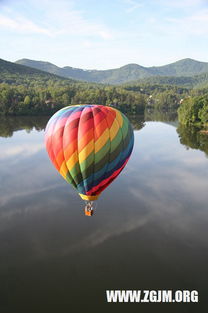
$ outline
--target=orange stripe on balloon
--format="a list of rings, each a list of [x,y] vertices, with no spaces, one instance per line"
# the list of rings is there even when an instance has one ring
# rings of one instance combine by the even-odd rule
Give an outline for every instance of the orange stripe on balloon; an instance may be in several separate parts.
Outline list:
[[[63,155],[63,150],[62,150],[57,154],[56,161],[60,168],[63,162],[64,160],[65,162],[64,153]]]
[[[65,161],[64,161],[61,166],[59,170],[60,174],[64,177],[65,180],[68,172],[68,169],[66,165]]]
[[[114,111],[113,113],[108,111],[107,110],[106,120],[109,128],[111,128],[112,125],[116,117],[116,115]]]
[[[73,153],[77,150],[77,141],[76,139],[69,144],[71,145],[68,145],[68,147],[64,149],[64,156],[66,161],[70,158]]]
[[[108,127],[107,123],[105,119],[103,119],[97,126],[96,128],[95,126],[95,141],[99,138]]]

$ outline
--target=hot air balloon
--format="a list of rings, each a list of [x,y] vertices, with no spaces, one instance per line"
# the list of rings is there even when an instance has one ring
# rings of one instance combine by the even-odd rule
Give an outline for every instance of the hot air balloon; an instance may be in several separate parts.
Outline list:
[[[48,154],[53,164],[66,181],[72,185],[78,192],[81,198],[87,202],[85,209],[85,214],[91,216],[93,212],[93,201],[97,200],[102,191],[111,184],[112,181],[116,178],[126,165],[132,152],[134,141],[133,131],[130,123],[126,116],[118,110],[111,107],[100,105],[90,105],[74,105],[66,107],[56,112],[49,120],[45,131],[45,143]]]

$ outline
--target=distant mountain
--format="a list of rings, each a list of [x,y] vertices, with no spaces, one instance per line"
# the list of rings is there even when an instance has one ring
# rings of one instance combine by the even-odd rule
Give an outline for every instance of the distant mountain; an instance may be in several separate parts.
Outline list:
[[[186,58],[170,64],[162,66],[156,67],[150,67],[149,70],[151,71],[152,75],[165,76],[190,76],[208,72],[208,62],[202,62],[198,61],[188,58]]]
[[[208,87],[208,72],[197,75],[189,76],[153,76],[142,79],[141,79],[123,84],[125,86],[139,85],[143,84],[154,85],[160,85],[179,86],[189,88],[201,88]]]
[[[28,59],[23,59],[16,61],[16,63],[34,68],[54,74],[64,77],[69,78],[91,82],[110,84],[119,84],[150,77],[161,76],[176,76],[174,77],[184,76],[186,77],[208,72],[208,62],[202,62],[187,58],[167,65],[162,66],[144,67],[137,64],[129,64],[119,68],[106,70],[87,70],[66,66],[62,68],[48,62],[30,60]]]
[[[34,68],[29,67],[24,65],[24,66],[19,64],[3,60],[4,59],[0,59],[0,72],[1,74],[4,73],[17,74],[15,73],[24,74],[38,74],[49,75],[41,70],[38,70]]]
[[[51,73],[23,65],[18,64],[7,61],[0,59],[0,83],[5,82],[3,83],[16,84],[26,84],[27,81],[32,81],[32,80],[37,82],[39,81],[43,83],[44,81],[51,80],[66,80],[66,78],[61,77]],[[74,80],[70,79],[69,78],[69,82],[74,82]]]

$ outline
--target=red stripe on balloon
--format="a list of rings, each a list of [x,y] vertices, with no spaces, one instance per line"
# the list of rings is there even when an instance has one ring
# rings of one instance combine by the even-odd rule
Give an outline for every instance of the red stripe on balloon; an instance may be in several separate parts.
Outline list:
[[[50,158],[51,161],[58,171],[59,171],[59,167],[56,161],[53,150],[53,147],[51,143],[51,138],[50,136],[48,140],[46,140],[46,149]]]
[[[53,145],[53,149],[55,157],[57,157],[57,155],[62,148],[63,150],[62,140],[63,136],[63,132],[64,128],[63,127],[59,129],[58,128],[58,132],[57,130],[52,137],[52,141],[51,144]]]
[[[73,128],[75,129],[71,130],[66,126],[64,130],[63,137],[63,148],[64,150],[67,149],[68,146],[75,140],[77,140],[77,134],[78,128]]]
[[[80,118],[78,130],[78,141],[92,128],[94,128],[94,121],[92,116],[90,119],[86,120],[88,121],[82,119],[82,115]]]

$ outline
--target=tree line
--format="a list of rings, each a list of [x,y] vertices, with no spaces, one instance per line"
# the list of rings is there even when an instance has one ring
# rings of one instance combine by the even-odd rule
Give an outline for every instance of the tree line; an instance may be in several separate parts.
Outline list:
[[[187,87],[153,83],[130,83],[116,86],[82,82],[75,81],[44,73],[24,73],[20,74],[14,73],[2,72],[0,79],[0,115],[45,115],[52,114],[59,109],[65,106],[76,104],[96,104],[112,106],[116,107],[125,113],[134,114],[144,113],[145,108],[150,108],[162,110],[176,110],[180,107],[178,112],[181,123],[189,123],[190,120],[194,122],[199,121],[206,124],[206,106],[200,108],[200,112],[197,111],[199,98],[204,97],[208,92],[208,88],[196,89],[191,89]],[[186,106],[195,108],[187,111],[194,112],[194,118],[191,112],[191,117],[187,115]]]
[[[179,105],[181,98],[187,96],[187,90],[170,88],[162,86],[126,86],[115,86],[85,83],[69,83],[67,81],[49,81],[41,82],[37,80],[37,82],[34,81],[21,84],[16,84],[0,83],[0,114],[7,115],[28,115],[32,114],[36,115],[41,114],[50,114],[67,105],[80,104],[96,104],[112,106],[116,107],[125,113],[136,114],[143,112],[145,107],[149,107],[163,109],[177,109]]]
[[[45,114],[52,113],[65,106],[69,105],[86,103],[87,104],[97,104],[114,106],[125,112],[129,112],[136,114],[143,111],[144,109],[146,99],[144,95],[138,92],[129,91],[120,87],[106,86],[102,86],[80,83],[73,83],[64,85],[57,83],[40,86],[13,85],[6,83],[0,83],[0,113],[4,115],[14,115]]]

